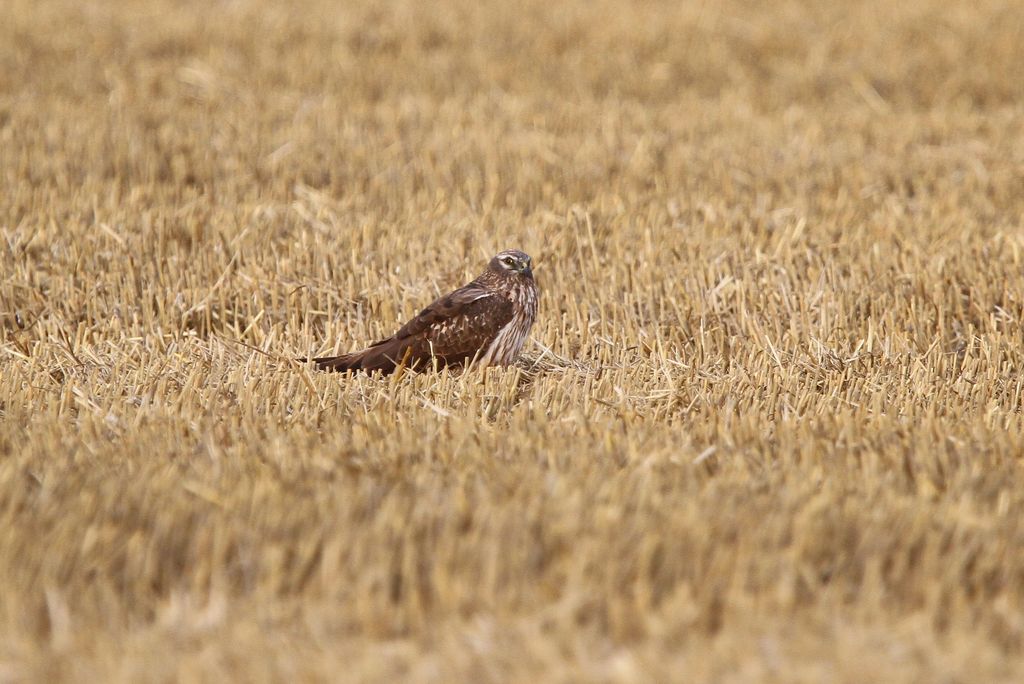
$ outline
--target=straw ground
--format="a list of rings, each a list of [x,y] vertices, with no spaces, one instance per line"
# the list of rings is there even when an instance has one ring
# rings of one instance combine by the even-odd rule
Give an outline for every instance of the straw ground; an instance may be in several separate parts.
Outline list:
[[[1021,421],[1024,294],[1024,47],[1021,6],[1012,0],[821,3],[448,3],[430,9],[417,3],[90,2],[7,0],[0,12],[0,680],[154,681],[206,679],[473,681],[1021,681],[1024,677],[1024,425]],[[533,255],[544,298],[533,341],[518,369],[378,378],[320,375],[286,359],[345,350],[387,334],[434,296],[474,275],[492,252],[518,246]]]

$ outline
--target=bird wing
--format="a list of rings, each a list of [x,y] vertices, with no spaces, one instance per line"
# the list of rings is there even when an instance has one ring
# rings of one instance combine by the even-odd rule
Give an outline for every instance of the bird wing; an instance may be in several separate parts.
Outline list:
[[[425,308],[391,337],[374,344],[363,353],[362,368],[382,368],[404,361],[410,365],[421,365],[433,356],[445,364],[466,361],[487,347],[505,325],[513,319],[514,309],[511,300],[478,285],[470,284],[440,298]]]
[[[502,325],[512,318],[512,303],[504,297],[497,297],[493,291],[471,283],[448,294],[434,301],[408,322],[394,335],[392,339],[402,339],[453,326],[458,327],[467,323],[478,314],[486,312],[493,317],[504,318]]]

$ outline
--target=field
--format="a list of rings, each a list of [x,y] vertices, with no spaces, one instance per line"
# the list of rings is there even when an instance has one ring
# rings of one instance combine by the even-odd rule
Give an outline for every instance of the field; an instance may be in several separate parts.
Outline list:
[[[1024,679],[1024,11],[1017,0],[625,2],[358,2],[5,0],[0,14],[0,681],[827,682],[1018,682]],[[388,334],[437,295],[474,277],[493,253],[514,246],[531,253],[542,292],[541,315],[518,367],[378,377],[320,374],[292,357],[346,351]]]

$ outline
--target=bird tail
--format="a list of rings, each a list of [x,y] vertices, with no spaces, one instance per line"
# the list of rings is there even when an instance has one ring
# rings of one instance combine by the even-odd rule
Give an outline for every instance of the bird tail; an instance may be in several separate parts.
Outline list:
[[[363,353],[358,352],[336,356],[326,357],[319,357],[311,359],[318,370],[338,372],[355,371],[362,368],[361,364]]]
[[[389,374],[393,372],[400,366],[409,366],[410,354],[411,350],[407,348],[399,348],[394,344],[389,344],[392,340],[386,340],[364,350],[331,357],[319,357],[311,359],[300,359],[304,362],[311,360],[318,370],[338,372],[355,371],[361,370],[368,373],[375,371],[380,371],[384,374]]]

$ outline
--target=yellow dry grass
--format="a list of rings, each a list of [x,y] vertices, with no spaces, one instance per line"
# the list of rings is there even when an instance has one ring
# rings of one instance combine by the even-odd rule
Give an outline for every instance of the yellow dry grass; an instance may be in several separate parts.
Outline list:
[[[1024,681],[1024,338],[1024,10],[1018,1],[704,2],[349,3],[4,1],[0,14],[0,681],[330,680],[489,681],[939,682]],[[512,246],[532,253],[543,292],[541,317],[519,368],[381,379],[317,374],[288,357],[341,351],[387,334],[437,294],[474,276],[491,253]]]

